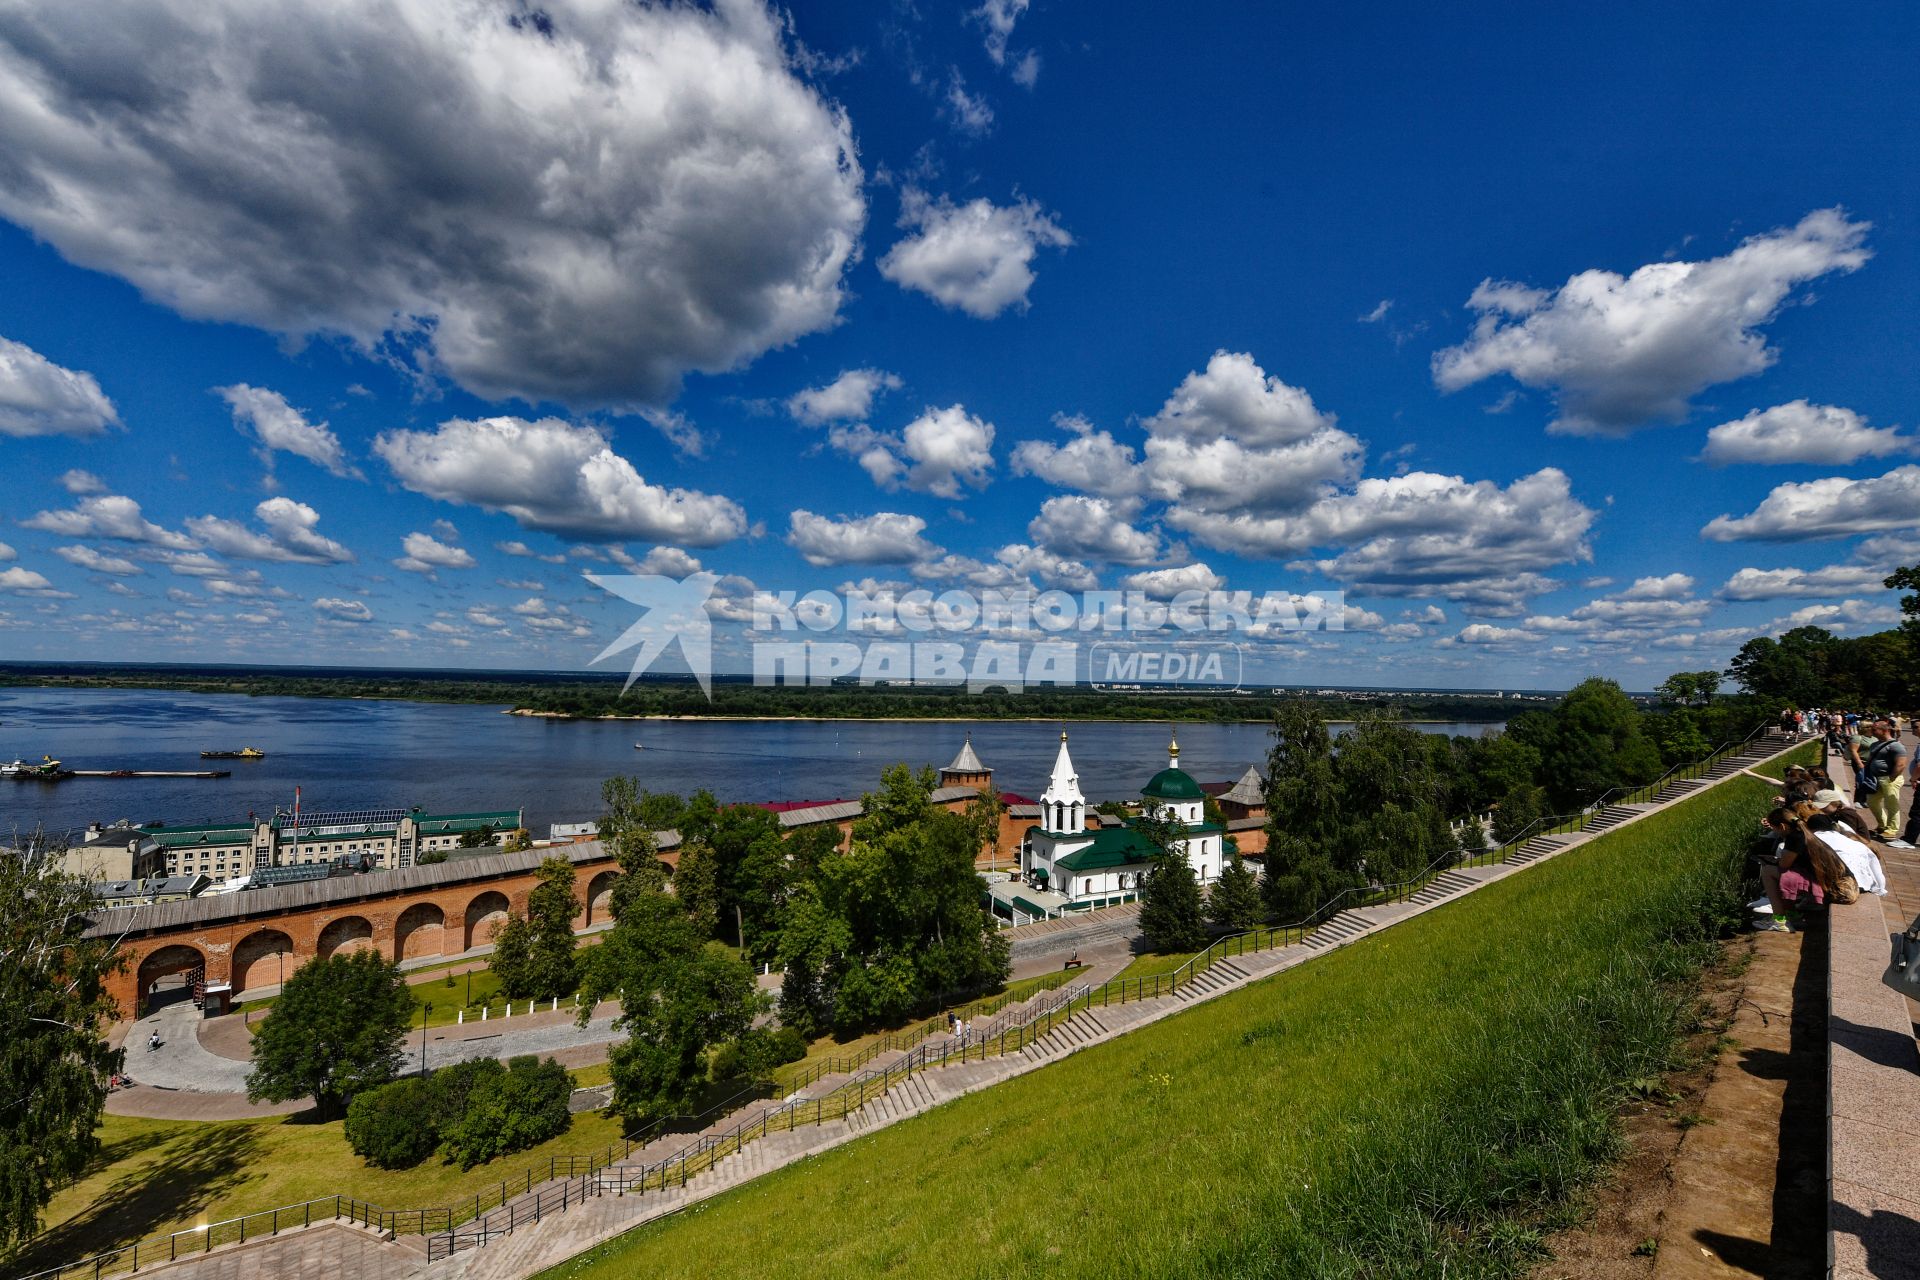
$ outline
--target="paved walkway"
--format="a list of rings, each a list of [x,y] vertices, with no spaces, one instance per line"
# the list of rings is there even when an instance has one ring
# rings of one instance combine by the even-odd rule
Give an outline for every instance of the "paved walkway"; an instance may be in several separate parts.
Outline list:
[[[1902,999],[1880,982],[1889,959],[1891,936],[1920,913],[1920,851],[1888,849],[1881,855],[1890,890],[1884,898],[1865,895],[1854,905],[1829,910],[1830,1198],[1828,1218],[1834,1280],[1920,1280],[1920,1066],[1915,1040],[1920,1002]],[[1829,769],[1837,779],[1852,772],[1839,758],[1829,758]],[[1903,806],[1910,812],[1913,789],[1903,790]]]
[[[179,1001],[122,1028],[127,1051],[125,1072],[136,1084],[108,1095],[108,1113],[159,1119],[220,1120],[279,1115],[304,1110],[308,1103],[254,1104],[246,1099],[247,1037],[241,1014],[206,1021],[188,1001]],[[426,1050],[429,1065],[436,1067],[479,1057],[509,1057],[525,1053],[556,1057],[569,1067],[605,1060],[607,1046],[619,1038],[610,1025],[620,1010],[615,1002],[604,1002],[584,1029],[576,1026],[568,1008],[451,1027],[429,1028]],[[404,1071],[418,1071],[421,1045],[418,1030],[409,1036]],[[150,1032],[159,1029],[163,1045],[151,1053],[145,1048]]]

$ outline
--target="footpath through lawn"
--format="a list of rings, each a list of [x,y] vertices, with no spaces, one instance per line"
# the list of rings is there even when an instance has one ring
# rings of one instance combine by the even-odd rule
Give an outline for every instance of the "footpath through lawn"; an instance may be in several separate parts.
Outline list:
[[[1693,1014],[1692,977],[1739,915],[1737,863],[1770,791],[1763,781],[1737,777],[1697,798],[1302,967],[773,1174],[621,1238],[546,1274],[547,1278],[963,1274],[1075,1276],[1505,1276],[1521,1271],[1620,1145],[1619,1104],[1657,1084]]]

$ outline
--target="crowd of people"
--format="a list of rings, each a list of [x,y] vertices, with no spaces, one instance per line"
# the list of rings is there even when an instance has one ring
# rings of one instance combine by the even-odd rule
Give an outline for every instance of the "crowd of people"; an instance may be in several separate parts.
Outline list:
[[[1782,712],[1782,727],[1802,735],[1821,735],[1829,762],[1842,769],[1851,789],[1843,788],[1826,767],[1789,767],[1784,788],[1764,821],[1765,832],[1755,846],[1753,862],[1764,893],[1750,905],[1760,930],[1787,931],[1790,919],[1809,910],[1851,904],[1861,895],[1888,892],[1881,853],[1913,849],[1920,841],[1920,805],[1914,805],[1902,828],[1902,793],[1920,781],[1920,767],[1892,717],[1814,709]],[[1920,737],[1920,718],[1909,726]]]

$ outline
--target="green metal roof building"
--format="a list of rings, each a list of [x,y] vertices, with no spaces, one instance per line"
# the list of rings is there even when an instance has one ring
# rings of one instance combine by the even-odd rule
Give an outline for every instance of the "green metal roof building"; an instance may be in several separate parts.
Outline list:
[[[1086,806],[1069,753],[1067,735],[1063,732],[1051,780],[1038,805],[1042,821],[1027,830],[1022,866],[1027,882],[1065,896],[1067,910],[1081,910],[1130,901],[1137,895],[1143,874],[1150,868],[1156,852],[1131,821],[1087,830]],[[1183,827],[1182,850],[1203,884],[1218,878],[1226,862],[1225,829],[1204,819],[1205,794],[1199,784],[1179,767],[1177,739],[1169,744],[1169,766],[1152,777],[1141,792],[1148,810],[1160,810]]]
[[[374,809],[300,814],[297,825],[290,813],[254,822],[147,826],[143,829],[162,849],[168,875],[204,875],[217,882],[238,879],[264,868],[336,863],[356,870],[399,869],[416,865],[422,854],[451,851],[476,834],[491,844],[523,826],[521,810],[509,810],[429,815],[417,807],[410,809]]]

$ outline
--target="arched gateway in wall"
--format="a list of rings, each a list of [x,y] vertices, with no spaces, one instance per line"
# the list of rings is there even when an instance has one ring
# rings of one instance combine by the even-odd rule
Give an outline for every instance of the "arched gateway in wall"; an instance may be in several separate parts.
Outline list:
[[[314,958],[369,949],[399,962],[427,960],[489,943],[508,912],[526,901],[543,858],[564,857],[573,865],[575,897],[583,904],[579,928],[605,922],[614,861],[598,844],[588,842],[564,846],[206,896],[190,900],[99,911],[88,936],[113,939],[128,963],[106,983],[123,1016],[133,1017],[156,982],[155,995],[178,998],[198,982],[214,988],[229,984],[233,994],[277,984]],[[677,849],[677,836],[662,832],[661,848]]]

